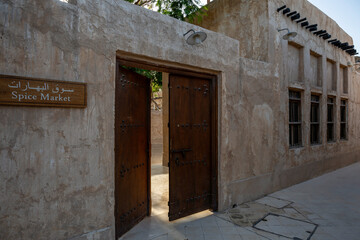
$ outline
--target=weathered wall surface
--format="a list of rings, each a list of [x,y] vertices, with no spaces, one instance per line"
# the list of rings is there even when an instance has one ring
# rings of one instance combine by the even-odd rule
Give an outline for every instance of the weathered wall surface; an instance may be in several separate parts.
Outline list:
[[[275,77],[275,68],[268,63],[241,58],[240,61],[241,70],[240,74],[241,84],[238,93],[233,96],[234,104],[225,106],[232,112],[229,126],[226,133],[225,149],[226,157],[230,161],[222,162],[221,167],[221,172],[226,172],[222,179],[222,187],[225,195],[222,199],[226,205],[243,202],[260,195],[265,191],[270,190],[270,188],[259,186],[255,189],[251,184],[252,180],[273,172],[277,164],[280,157],[277,150],[281,141],[277,133],[282,130],[277,122],[278,117],[280,113],[280,93],[279,78]]]
[[[349,93],[344,93],[340,67],[347,67],[347,62],[354,62],[354,58],[306,30],[275,9],[285,4],[281,0],[258,1],[240,1],[218,0],[208,5],[209,9],[208,14],[199,25],[212,30],[220,32],[239,40],[240,46],[240,67],[240,89],[232,98],[234,105],[225,106],[232,112],[225,141],[226,162],[221,162],[221,172],[226,172],[221,181],[224,196],[219,199],[225,200],[224,205],[243,202],[308,179],[359,160],[360,154],[360,145],[357,119],[359,104],[357,100],[360,90],[352,68],[347,69],[349,76]],[[318,24],[318,29],[326,29],[333,37],[352,44],[352,39],[334,21],[308,2],[292,0],[285,3],[291,10],[300,12],[312,24]],[[302,92],[302,147],[290,149],[288,119],[289,99],[288,92],[289,88]],[[320,113],[321,117],[321,144],[310,145],[310,102],[311,92],[321,95]],[[327,143],[326,139],[327,95],[336,96],[336,143]],[[348,99],[349,105],[348,118],[349,130],[348,141],[340,140],[340,117],[339,108],[341,99]],[[281,39],[285,32],[278,33],[277,29],[287,28],[298,33],[297,37],[291,42]],[[327,59],[333,62],[328,70]]]
[[[226,208],[232,204],[246,201],[302,181],[358,160],[359,156],[360,126],[358,122],[360,107],[360,81],[358,75],[354,75],[353,68],[349,68],[349,94],[341,93],[339,72],[340,65],[346,66],[352,58],[303,29],[275,11],[283,3],[279,0],[267,1],[213,1],[224,4],[218,8],[220,25],[215,29],[239,40],[205,30],[209,37],[199,46],[190,46],[186,44],[182,34],[193,28],[199,28],[121,1],[76,0],[70,4],[54,0],[0,0],[0,73],[88,83],[88,105],[86,109],[30,108],[0,106],[0,239],[114,239],[114,115],[115,71],[116,56],[135,56],[150,61],[154,60],[180,67],[218,75],[219,103],[219,210]],[[326,59],[335,60],[336,91],[330,91],[336,98],[338,110],[341,97],[349,99],[349,135],[347,141],[339,141],[339,123],[336,129],[337,142],[326,144],[326,97],[328,93]],[[303,92],[303,147],[289,150],[288,137],[288,91],[290,87]],[[305,13],[311,21],[325,27],[338,38],[351,43],[351,38],[338,27],[336,23],[305,1],[292,0],[287,3],[293,9]],[[309,145],[309,108],[311,91],[321,94],[322,143],[316,146]],[[291,81],[287,70],[289,58],[288,42],[283,40],[276,28],[287,27],[299,33],[292,45],[300,46],[299,63],[289,66],[300,66],[297,80]],[[321,85],[313,86],[310,50],[321,56],[319,76]],[[241,2],[246,8],[239,8]],[[340,116],[337,110],[337,124]]]
[[[354,73],[349,80],[352,83],[351,88],[352,88],[351,92],[352,92],[354,97],[351,111],[352,111],[353,116],[352,123],[354,127],[351,129],[352,133],[356,140],[356,141],[360,142],[360,120],[359,122],[360,116],[360,93],[359,95],[360,87],[360,70],[359,66],[354,66]],[[357,156],[359,159],[360,155]]]
[[[114,239],[114,107],[116,51],[122,56],[130,53],[150,59],[156,59],[186,68],[197,69],[221,74],[219,89],[221,93],[220,115],[227,119],[229,114],[225,108],[228,96],[237,88],[239,80],[238,50],[239,46],[238,41],[217,33],[206,31],[208,38],[204,43],[198,46],[188,46],[182,34],[192,28],[200,28],[121,1],[111,0],[102,1],[94,0],[79,0],[66,3],[56,0],[0,0],[0,73],[4,74],[71,81],[86,82],[88,93],[87,109],[36,108],[0,106],[0,239]]]
[[[268,42],[262,44],[272,46],[268,51],[268,63],[240,58],[240,85],[239,92],[233,99],[236,104],[232,106],[227,106],[232,112],[226,144],[227,162],[221,165],[222,171],[228,173],[222,180],[224,192],[224,205],[252,200],[258,197],[311,178],[359,160],[360,154],[359,128],[357,119],[360,105],[358,101],[360,93],[359,82],[355,75],[354,68],[347,68],[349,76],[349,93],[344,92],[342,86],[341,66],[346,68],[349,62],[354,62],[354,58],[343,51],[311,33],[281,14],[276,12],[277,8],[283,5],[283,1],[268,1]],[[312,5],[306,1],[286,1],[287,5],[291,10],[306,14],[311,24],[317,23],[320,29],[325,29],[343,42],[348,42],[352,45],[352,39],[332,20]],[[299,90],[302,94],[302,147],[290,149],[289,144],[289,97],[288,93],[289,88]],[[310,101],[311,93],[319,94],[321,99],[320,110],[321,117],[320,138],[321,144],[310,145]],[[336,97],[336,140],[333,144],[326,141],[327,98],[329,94]],[[347,140],[340,140],[340,99],[348,99],[349,105],[348,115],[349,131]],[[223,18],[230,16],[235,17],[231,21],[235,22],[242,17],[238,9],[229,7],[226,13],[209,11],[210,19]],[[291,43],[282,39],[283,33],[278,33],[277,28],[287,28],[299,34]],[[230,33],[223,30],[224,34],[233,36],[237,34],[241,35],[245,31],[242,27],[232,28]],[[214,26],[209,29],[222,29],[229,21],[218,22],[219,26]],[[312,64],[311,54],[316,56],[317,66],[315,70]],[[333,67],[327,72],[327,59],[333,60]],[[335,86],[329,86],[329,77],[333,78]],[[233,1],[226,1],[225,6],[233,6]],[[214,6],[223,1],[213,1]],[[240,43],[240,54],[244,46]],[[251,59],[255,59],[259,55],[255,54]],[[206,26],[206,17],[202,26]],[[250,12],[249,20],[253,17]]]
[[[197,22],[196,24],[210,30],[224,34],[240,41],[240,57],[248,58],[260,61],[268,61],[268,30],[269,26],[268,17],[268,1],[248,0],[238,0],[234,1],[224,0],[216,0],[207,5],[208,9],[207,16],[203,16],[201,21]]]
[[[163,126],[162,115],[162,111],[152,110],[151,111],[151,141],[157,143],[162,143],[163,137]]]

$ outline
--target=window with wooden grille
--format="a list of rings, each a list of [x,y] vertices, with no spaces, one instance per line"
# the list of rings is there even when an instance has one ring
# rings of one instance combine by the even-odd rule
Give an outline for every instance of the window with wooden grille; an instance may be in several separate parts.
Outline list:
[[[310,121],[310,143],[313,144],[319,144],[320,142],[320,96],[316,95],[311,95],[311,102]]]
[[[346,140],[347,138],[347,100],[341,100],[340,111],[340,137],[341,139]]]
[[[290,147],[298,147],[302,145],[302,137],[301,116],[301,92],[297,91],[289,91],[289,143]]]
[[[334,118],[335,114],[334,112],[335,106],[335,98],[331,97],[328,97],[327,102],[327,140],[328,142],[332,142],[335,141],[335,122]]]

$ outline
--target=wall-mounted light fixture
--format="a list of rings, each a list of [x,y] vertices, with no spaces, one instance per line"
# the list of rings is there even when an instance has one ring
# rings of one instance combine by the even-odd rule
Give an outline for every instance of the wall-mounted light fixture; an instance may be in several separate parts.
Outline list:
[[[185,36],[190,32],[194,32],[186,39],[186,42],[190,45],[196,45],[201,43],[206,40],[207,36],[207,34],[203,32],[196,32],[192,29],[190,30],[184,34],[182,35]]]
[[[288,34],[287,32],[282,38],[285,40],[291,40],[297,36],[297,33],[295,32],[290,32],[288,28],[283,28],[285,29],[277,29],[279,33],[280,32],[286,30],[287,30]]]

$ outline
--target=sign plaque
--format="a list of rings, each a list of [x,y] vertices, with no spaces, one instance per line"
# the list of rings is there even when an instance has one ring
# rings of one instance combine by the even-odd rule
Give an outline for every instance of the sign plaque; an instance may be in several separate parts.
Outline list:
[[[23,77],[3,75],[0,75],[0,105],[36,106],[56,107],[85,108],[87,103],[86,87],[86,83],[71,82],[42,79],[38,79]]]

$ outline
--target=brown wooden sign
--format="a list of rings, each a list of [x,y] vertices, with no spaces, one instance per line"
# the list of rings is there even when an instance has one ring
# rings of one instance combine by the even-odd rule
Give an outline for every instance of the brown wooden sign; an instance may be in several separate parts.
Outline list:
[[[0,75],[0,104],[3,105],[37,106],[58,107],[67,107],[82,108],[86,107],[87,102],[86,87],[86,83],[58,81],[42,79],[38,79],[23,77]]]

